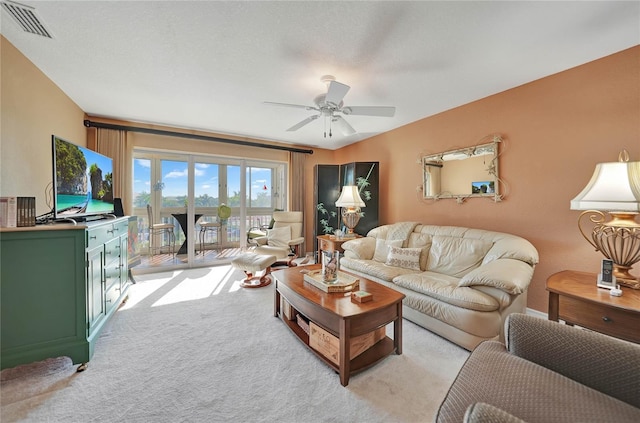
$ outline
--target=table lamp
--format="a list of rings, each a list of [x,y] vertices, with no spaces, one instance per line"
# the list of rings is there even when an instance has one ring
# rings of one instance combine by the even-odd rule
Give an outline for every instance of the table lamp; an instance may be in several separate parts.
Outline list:
[[[361,207],[365,207],[365,202],[360,198],[358,187],[353,185],[346,185],[348,186],[343,186],[341,194],[336,202],[336,206],[342,208],[342,220],[344,224],[348,229],[348,233],[344,237],[349,238],[355,237],[354,229],[357,225],[361,216]]]
[[[613,273],[620,284],[635,289],[640,289],[640,280],[629,273],[632,266],[640,260],[640,224],[635,220],[640,211],[640,162],[629,162],[629,155],[625,149],[620,153],[618,162],[601,163],[597,164],[590,182],[571,202],[571,210],[584,210],[578,218],[578,226],[584,238],[607,258],[613,261],[614,265]],[[594,224],[588,237],[583,224],[583,218],[587,217]],[[611,218],[607,222],[607,213]]]

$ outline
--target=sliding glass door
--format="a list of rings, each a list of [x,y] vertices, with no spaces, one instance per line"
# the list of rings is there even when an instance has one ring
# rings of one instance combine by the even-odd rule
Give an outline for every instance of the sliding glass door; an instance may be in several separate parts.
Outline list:
[[[214,156],[174,154],[137,149],[134,153],[133,170],[134,214],[138,216],[138,238],[137,249],[143,257],[143,267],[175,267],[209,265],[228,262],[246,247],[246,234],[251,227],[269,224],[274,209],[283,209],[286,201],[284,185],[287,167],[285,163],[250,161],[243,159],[223,158]],[[176,237],[176,249],[173,253],[165,249],[163,255],[149,254],[147,203],[151,205],[154,222],[173,224]],[[230,211],[229,217],[218,213],[220,206],[228,206]],[[166,246],[168,239],[153,241],[163,242]]]

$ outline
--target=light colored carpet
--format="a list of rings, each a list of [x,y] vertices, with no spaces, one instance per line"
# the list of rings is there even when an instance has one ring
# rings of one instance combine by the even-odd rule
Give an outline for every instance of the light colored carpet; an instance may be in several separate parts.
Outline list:
[[[351,377],[349,385],[342,388],[337,374],[318,359],[273,314],[273,284],[260,289],[244,289],[238,286],[244,275],[229,266],[140,275],[130,291],[130,299],[114,316],[97,342],[96,351],[86,371],[78,374],[68,358],[63,357],[1,371],[1,422],[387,422],[431,422],[447,390],[469,353],[406,320],[403,324],[403,355],[391,355],[370,369]]]

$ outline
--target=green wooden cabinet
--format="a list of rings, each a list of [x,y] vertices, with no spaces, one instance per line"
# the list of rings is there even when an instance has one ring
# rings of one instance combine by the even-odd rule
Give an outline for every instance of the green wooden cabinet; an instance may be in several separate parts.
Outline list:
[[[60,224],[22,228],[3,228],[0,234],[0,330],[0,353],[1,369],[51,357],[68,356],[75,363],[85,363],[90,360],[101,329],[126,296],[129,285],[127,263],[128,217],[87,223],[82,225]]]

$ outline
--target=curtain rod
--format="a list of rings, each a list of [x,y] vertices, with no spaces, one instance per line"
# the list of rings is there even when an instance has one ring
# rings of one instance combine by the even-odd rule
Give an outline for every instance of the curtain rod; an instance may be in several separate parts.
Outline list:
[[[145,133],[157,135],[177,137],[232,144],[239,145],[262,148],[273,149],[308,154],[313,154],[313,150],[302,149],[275,145],[264,144],[256,142],[237,140],[201,135],[164,130],[121,125],[112,124],[97,122],[93,122],[89,120],[84,120],[84,126],[106,129],[123,130],[127,131]]]

